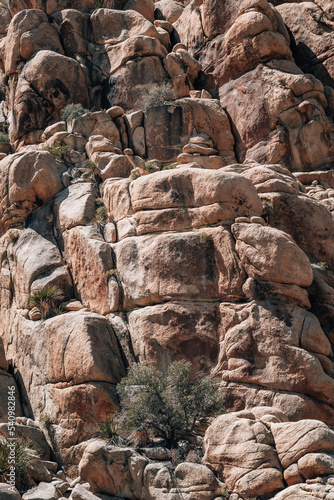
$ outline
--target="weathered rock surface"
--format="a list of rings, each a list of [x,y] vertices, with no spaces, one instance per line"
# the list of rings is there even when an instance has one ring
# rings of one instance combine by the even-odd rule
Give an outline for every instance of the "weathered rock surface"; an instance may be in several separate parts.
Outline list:
[[[50,484],[50,472],[35,463],[36,490],[25,491],[24,498],[101,498],[102,494],[124,498],[167,500],[220,500],[230,495],[220,480],[225,480],[234,500],[244,497],[277,498],[333,498],[334,451],[333,444],[334,404],[334,266],[334,114],[333,53],[334,11],[331,1],[236,0],[176,1],[135,0],[108,2],[53,0],[0,0],[0,227],[0,434],[5,436],[7,386],[16,386],[18,418],[17,433],[34,441],[43,458],[55,457],[71,478],[76,477],[79,461],[83,478],[90,481],[94,494],[81,485],[70,491],[61,472]],[[172,472],[169,464],[156,462],[132,449],[120,450],[100,441],[87,442],[96,435],[98,423],[112,416],[118,404],[115,387],[131,362],[150,363],[161,369],[177,359],[191,360],[193,371],[220,376],[228,410],[243,411],[219,417],[206,432],[206,459],[218,477],[203,464],[182,463]],[[56,286],[63,296],[51,307],[50,318],[44,319],[39,307],[27,308],[28,296],[46,286]],[[66,123],[61,111],[69,104],[82,104],[83,114]]]

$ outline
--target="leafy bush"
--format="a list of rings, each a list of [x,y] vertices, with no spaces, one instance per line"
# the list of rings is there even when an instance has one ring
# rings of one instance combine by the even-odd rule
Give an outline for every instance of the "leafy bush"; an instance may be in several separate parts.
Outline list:
[[[172,87],[169,83],[163,83],[158,86],[155,86],[150,89],[146,97],[143,98],[143,102],[144,110],[146,110],[152,107],[159,106],[166,102],[174,100],[176,98],[174,89]]]
[[[100,8],[107,8],[111,9],[115,8],[115,4],[114,0],[95,0],[94,3],[94,10],[96,10]]]
[[[69,150],[67,146],[50,146],[48,145],[43,148],[44,151],[47,151],[54,155],[56,157],[60,159],[65,162],[67,161],[69,154]]]
[[[72,120],[81,116],[88,112],[89,112],[89,110],[84,108],[81,104],[76,104],[72,103],[64,107],[61,113],[62,119],[67,123],[72,121]]]
[[[31,293],[28,300],[28,308],[31,309],[36,306],[40,311],[43,319],[49,316],[50,313],[55,306],[57,302],[62,301],[63,297],[61,290],[57,287],[53,285],[47,285],[42,288]]]
[[[201,378],[191,381],[191,363],[183,361],[179,361],[169,364],[166,374],[149,366],[134,365],[129,368],[127,376],[118,384],[117,391],[120,398],[121,411],[120,416],[122,423],[127,430],[148,430],[152,437],[162,438],[169,449],[175,447],[180,440],[188,439],[193,431],[198,420],[204,423],[207,417],[217,415],[224,412],[223,397],[219,388],[219,381],[206,377]]]
[[[29,486],[29,475],[28,468],[32,461],[34,452],[30,448],[32,444],[20,438],[10,442],[1,437],[0,440],[0,482],[4,483],[8,483],[8,474],[10,473],[11,461],[12,456],[15,456],[15,481],[17,489],[22,491]],[[11,456],[11,449],[8,445],[13,446],[13,451]]]

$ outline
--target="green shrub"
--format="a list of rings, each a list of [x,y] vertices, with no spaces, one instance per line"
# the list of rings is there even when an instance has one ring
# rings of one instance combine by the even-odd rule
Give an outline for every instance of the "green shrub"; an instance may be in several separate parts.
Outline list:
[[[202,232],[200,235],[200,243],[203,247],[205,251],[209,251],[212,245],[212,237],[208,233]]]
[[[89,112],[89,110],[84,108],[81,104],[76,104],[72,103],[64,107],[61,113],[62,119],[67,123],[72,121],[72,120],[81,116],[88,112]]]
[[[8,441],[4,438],[0,437],[0,482],[4,483],[8,483],[8,474],[10,473],[11,461],[11,457],[15,455],[15,481],[17,489],[21,491],[27,489],[29,486],[29,477],[28,466],[32,463],[34,452],[30,448],[32,444],[18,437],[15,441]],[[13,446],[13,453],[11,456],[11,450],[8,445]]]
[[[121,413],[120,418],[125,429],[129,431],[148,430],[151,436],[162,438],[169,449],[176,446],[178,441],[187,439],[195,428],[195,424],[199,419],[203,424],[207,416],[214,416],[224,411],[223,398],[219,388],[219,381],[206,377],[201,378],[191,381],[191,363],[183,361],[179,361],[169,364],[166,374],[149,366],[134,365],[129,368],[127,376],[117,385],[117,391],[120,398]]]
[[[172,163],[165,165],[160,169],[163,171],[167,170],[174,169],[177,167],[177,163]]]
[[[118,278],[119,277],[119,273],[118,269],[110,269],[106,271],[105,275],[107,278],[112,277]]]
[[[2,144],[6,143],[4,144],[8,144],[10,143],[9,139],[9,135],[8,134],[4,132],[0,132],[0,143]]]
[[[91,222],[91,224],[97,225],[100,228],[102,228],[108,221],[109,220],[107,208],[105,206],[102,206],[98,207],[93,218]]]
[[[39,422],[42,423],[51,423],[52,421],[51,415],[49,413],[45,412],[46,413],[41,413],[39,418]]]
[[[44,151],[47,151],[54,155],[56,157],[60,159],[65,162],[67,162],[69,154],[69,150],[67,146],[50,146],[48,145],[43,148]]]
[[[318,267],[322,270],[327,271],[325,270],[329,270],[331,269],[329,265],[325,262],[323,261],[317,262],[317,267]]]
[[[155,86],[150,89],[148,93],[143,99],[143,106],[145,111],[152,107],[159,106],[167,102],[174,100],[176,97],[175,92],[170,83],[162,83],[161,85]]]
[[[99,182],[97,181],[101,180],[100,175],[100,170],[97,163],[93,161],[89,160],[90,161],[87,161],[84,168],[89,175],[90,180],[94,182]]]
[[[115,417],[110,420],[106,420],[103,422],[99,424],[99,434],[102,438],[107,440],[109,441],[115,439],[118,434],[117,435],[118,427],[118,422],[117,422]]]
[[[31,309],[37,307],[40,311],[43,319],[47,318],[52,310],[56,306],[57,302],[62,301],[63,297],[61,290],[57,287],[53,285],[47,285],[42,288],[31,293],[28,300],[28,308]]]

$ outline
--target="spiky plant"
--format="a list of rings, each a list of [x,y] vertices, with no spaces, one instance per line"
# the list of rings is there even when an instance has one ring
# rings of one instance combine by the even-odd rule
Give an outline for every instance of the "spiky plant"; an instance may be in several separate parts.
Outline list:
[[[43,319],[47,318],[50,313],[57,303],[63,299],[62,291],[56,286],[52,285],[47,285],[31,293],[28,300],[28,308],[31,309],[36,306],[40,311]]]
[[[90,160],[88,161],[87,161],[84,168],[89,175],[90,179],[95,182],[101,180],[100,177],[100,170],[98,164],[95,162]]]
[[[102,206],[98,207],[92,220],[91,223],[97,225],[99,229],[102,229],[104,225],[108,222],[108,212],[106,207],[105,206]]]
[[[30,475],[28,469],[33,460],[35,452],[31,448],[31,443],[20,438],[18,438],[14,441],[8,441],[2,437],[0,439],[0,482],[4,483],[8,483],[8,474],[12,471],[10,470],[12,457],[15,457],[15,484],[18,490],[23,490],[29,488],[29,477]]]

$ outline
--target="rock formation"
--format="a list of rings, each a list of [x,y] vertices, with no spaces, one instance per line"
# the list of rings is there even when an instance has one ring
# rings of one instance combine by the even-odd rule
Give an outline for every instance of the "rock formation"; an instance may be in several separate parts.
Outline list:
[[[38,465],[37,488],[24,494],[24,500],[66,497],[95,500],[97,494],[142,500],[270,498],[334,498],[334,352],[334,50],[334,9],[331,1],[235,0],[118,0],[102,2],[66,0],[0,0],[0,207],[0,419],[6,423],[6,387],[14,385],[17,396],[16,413],[21,434],[38,443],[43,462],[57,461],[54,477]],[[203,463],[181,463],[172,473],[164,452],[161,460],[131,448],[118,449],[95,439],[98,424],[112,415],[119,406],[115,388],[132,362],[147,363],[164,370],[172,360],[190,360],[194,372],[218,376],[226,396],[227,414],[217,418],[205,433]],[[49,286],[62,292],[49,315],[27,304],[33,293]],[[80,472],[82,481],[65,487],[53,482],[66,478],[61,466],[72,481]],[[71,119],[65,119],[64,107],[82,109]],[[88,480],[91,491],[80,484]],[[0,435],[7,436],[1,423]]]

